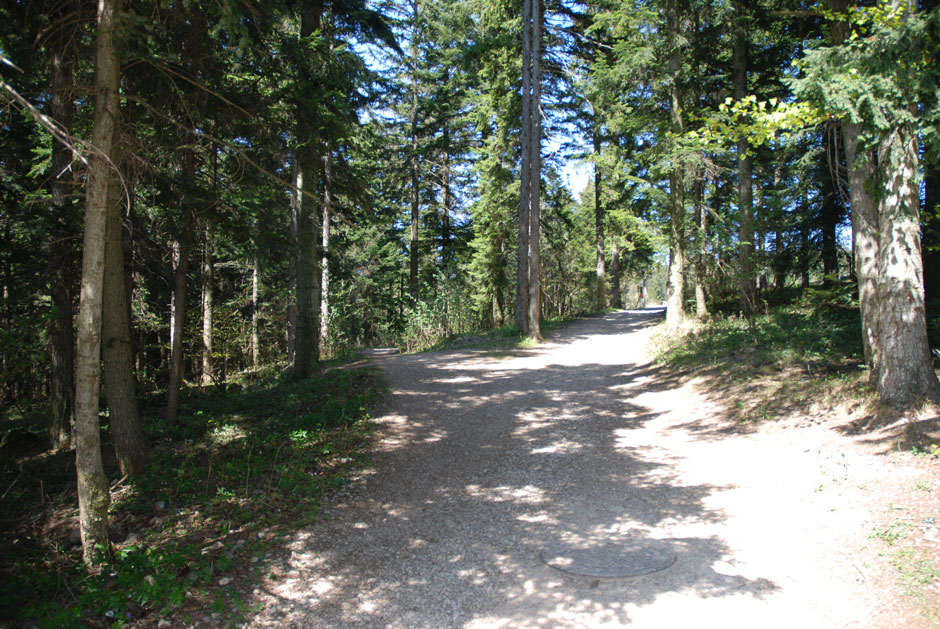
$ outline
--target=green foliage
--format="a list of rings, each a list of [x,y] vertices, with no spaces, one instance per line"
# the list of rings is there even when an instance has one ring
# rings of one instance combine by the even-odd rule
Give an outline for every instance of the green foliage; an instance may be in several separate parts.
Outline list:
[[[813,365],[824,368],[841,365],[847,360],[859,364],[862,360],[862,354],[857,307],[853,302],[846,302],[844,291],[834,296],[832,291],[822,289],[802,303],[781,306],[767,314],[757,315],[752,326],[746,319],[736,317],[720,318],[703,325],[693,332],[665,343],[660,349],[660,358],[672,364],[686,366],[716,364],[746,351],[755,353],[754,359],[763,364],[794,365]]]

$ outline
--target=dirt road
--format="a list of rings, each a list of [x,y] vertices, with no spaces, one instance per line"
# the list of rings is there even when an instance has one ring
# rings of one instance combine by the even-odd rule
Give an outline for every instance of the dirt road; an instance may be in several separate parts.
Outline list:
[[[645,351],[651,328],[662,312],[649,310],[617,313],[569,325],[538,349],[514,352],[459,351],[376,358],[387,374],[391,392],[376,422],[380,429],[372,464],[347,500],[330,509],[329,518],[292,539],[279,566],[280,576],[255,589],[254,598],[266,605],[249,626],[342,627],[825,627],[916,627],[919,620],[886,586],[871,563],[879,553],[872,540],[872,486],[918,472],[894,465],[822,427],[741,434],[727,431],[718,405],[647,363]],[[622,579],[572,575],[545,565],[543,550],[557,548],[604,548],[616,565],[618,548],[660,548],[676,560],[666,569]]]

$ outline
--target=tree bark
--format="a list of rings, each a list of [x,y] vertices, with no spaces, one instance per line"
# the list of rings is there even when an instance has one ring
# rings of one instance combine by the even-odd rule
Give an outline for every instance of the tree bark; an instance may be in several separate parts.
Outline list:
[[[260,351],[259,332],[260,310],[259,294],[260,290],[260,259],[256,250],[253,255],[252,272],[252,290],[251,345],[251,349],[252,371],[256,373],[260,366]]]
[[[297,379],[309,378],[315,371],[318,357],[319,322],[317,312],[318,302],[316,268],[316,230],[314,217],[315,211],[309,192],[312,187],[311,182],[314,178],[305,164],[310,162],[305,159],[299,162],[297,176],[298,186],[303,193],[298,199],[297,274],[297,323],[296,328],[294,374]]]
[[[418,105],[419,101],[417,72],[418,60],[418,37],[417,33],[418,13],[418,2],[412,4],[413,12],[414,35],[411,44],[411,92],[412,102],[409,116],[411,147],[411,152],[409,159],[411,186],[410,192],[411,196],[410,240],[409,251],[409,289],[412,300],[417,301],[419,294],[419,236],[420,214],[418,125]]]
[[[541,0],[528,0],[531,44],[531,104],[529,109],[531,130],[529,138],[530,142],[529,193],[529,232],[528,243],[529,247],[528,316],[528,334],[530,338],[541,340],[540,322],[541,312],[540,238],[541,140],[541,25],[542,17]]]
[[[705,244],[707,225],[707,215],[705,207],[705,183],[703,175],[702,181],[695,183],[696,221],[696,246],[694,254],[696,314],[696,319],[705,320],[709,316],[705,288]]]
[[[879,250],[879,227],[876,205],[865,184],[874,176],[874,163],[870,154],[858,155],[858,140],[861,130],[858,124],[846,123],[842,126],[849,182],[855,263],[855,269],[858,285],[864,357],[869,366],[873,385],[876,380],[876,366],[879,361],[877,307],[877,282]]]
[[[315,371],[319,356],[319,308],[317,256],[318,225],[315,202],[316,176],[315,170],[317,158],[314,151],[309,148],[299,148],[296,155],[298,196],[297,247],[297,318],[295,346],[294,376],[299,379],[309,378]],[[320,25],[322,6],[304,6],[301,10],[301,38],[310,37]],[[313,137],[307,137],[309,143]]]
[[[102,463],[100,445],[100,430],[98,422],[102,304],[109,183],[112,173],[116,129],[119,118],[119,83],[120,63],[114,38],[114,23],[121,10],[121,0],[99,0],[97,26],[95,98],[96,106],[91,144],[96,148],[89,160],[83,242],[82,280],[79,313],[76,370],[76,397],[75,440],[80,529],[84,562],[89,565],[96,564],[101,554],[110,555],[110,542],[108,526],[109,489]]]
[[[213,356],[213,326],[214,304],[214,288],[215,284],[213,250],[213,231],[211,222],[207,221],[204,233],[205,237],[202,267],[202,357],[201,386],[209,386],[215,381],[215,374]]]
[[[685,246],[685,208],[684,198],[685,174],[681,165],[675,165],[669,175],[670,186],[669,199],[669,239],[670,255],[666,291],[666,327],[670,330],[676,330],[685,320],[684,302]],[[682,67],[681,51],[679,47],[680,26],[679,5],[678,0],[670,0],[668,6],[667,25],[671,49],[669,63],[671,79],[670,84],[670,124],[672,132],[680,136],[683,131],[683,115],[680,82]]]
[[[598,161],[600,157],[601,145],[599,129],[598,113],[595,109],[594,114],[592,134],[594,157],[595,155],[594,170],[595,239],[596,274],[597,290],[595,308],[600,311],[607,306],[604,229],[604,209],[601,202],[601,175]]]
[[[531,159],[532,128],[530,122],[532,116],[531,107],[532,75],[530,69],[532,61],[532,41],[531,6],[535,0],[524,0],[522,22],[522,45],[523,49],[521,114],[520,135],[521,162],[520,167],[520,204],[518,229],[517,286],[515,320],[518,331],[525,336],[529,334],[528,304],[529,292],[529,249],[531,197],[531,178],[529,172],[532,166]]]
[[[926,396],[935,400],[940,399],[940,383],[933,369],[926,328],[923,285],[922,260],[920,248],[918,139],[915,131],[900,127],[884,138],[879,149],[878,163],[888,167],[879,205],[878,227],[880,238],[877,259],[877,314],[880,359],[877,363],[877,389],[881,400],[896,406],[906,406]]]
[[[749,319],[756,313],[756,298],[755,275],[753,259],[754,253],[754,230],[752,188],[752,163],[748,152],[749,148],[747,138],[741,137],[737,143],[739,227],[739,294],[740,308],[743,315]],[[737,21],[734,34],[733,67],[734,97],[740,101],[747,95],[747,67],[748,35],[745,24],[745,12],[743,3],[738,0],[734,4]]]
[[[326,351],[328,346],[330,326],[330,278],[329,255],[332,207],[332,158],[328,151],[323,157],[324,169],[324,190],[322,210],[321,239],[321,271],[320,294],[320,346],[321,352]]]
[[[121,195],[118,180],[112,177],[109,193],[107,212],[102,327],[102,350],[104,386],[110,417],[110,423],[119,470],[123,475],[132,476],[138,475],[146,469],[148,455],[146,440],[141,423],[136,396],[136,384],[134,374],[134,355],[130,337],[129,302],[126,287],[123,253],[123,230],[121,216]]]
[[[166,422],[168,426],[174,425],[178,418],[184,365],[183,340],[185,317],[185,304],[188,270],[191,244],[189,232],[192,221],[187,218],[181,234],[173,244],[174,280],[170,312],[170,351]]]

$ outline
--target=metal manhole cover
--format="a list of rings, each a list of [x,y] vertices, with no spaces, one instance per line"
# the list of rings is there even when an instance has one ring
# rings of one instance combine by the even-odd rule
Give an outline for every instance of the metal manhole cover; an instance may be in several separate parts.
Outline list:
[[[678,555],[665,543],[653,541],[646,541],[641,543],[613,543],[589,548],[560,544],[542,549],[539,556],[546,565],[565,573],[581,576],[603,578],[621,578],[649,574],[663,570],[674,564]]]

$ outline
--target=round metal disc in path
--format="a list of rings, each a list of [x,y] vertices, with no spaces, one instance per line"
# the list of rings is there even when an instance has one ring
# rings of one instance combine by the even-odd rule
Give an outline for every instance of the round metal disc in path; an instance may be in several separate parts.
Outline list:
[[[674,564],[677,559],[677,555],[668,544],[656,541],[609,543],[604,545],[589,547],[559,544],[544,548],[540,553],[541,560],[547,565],[562,572],[574,575],[599,578],[621,578],[649,574],[663,570]]]

